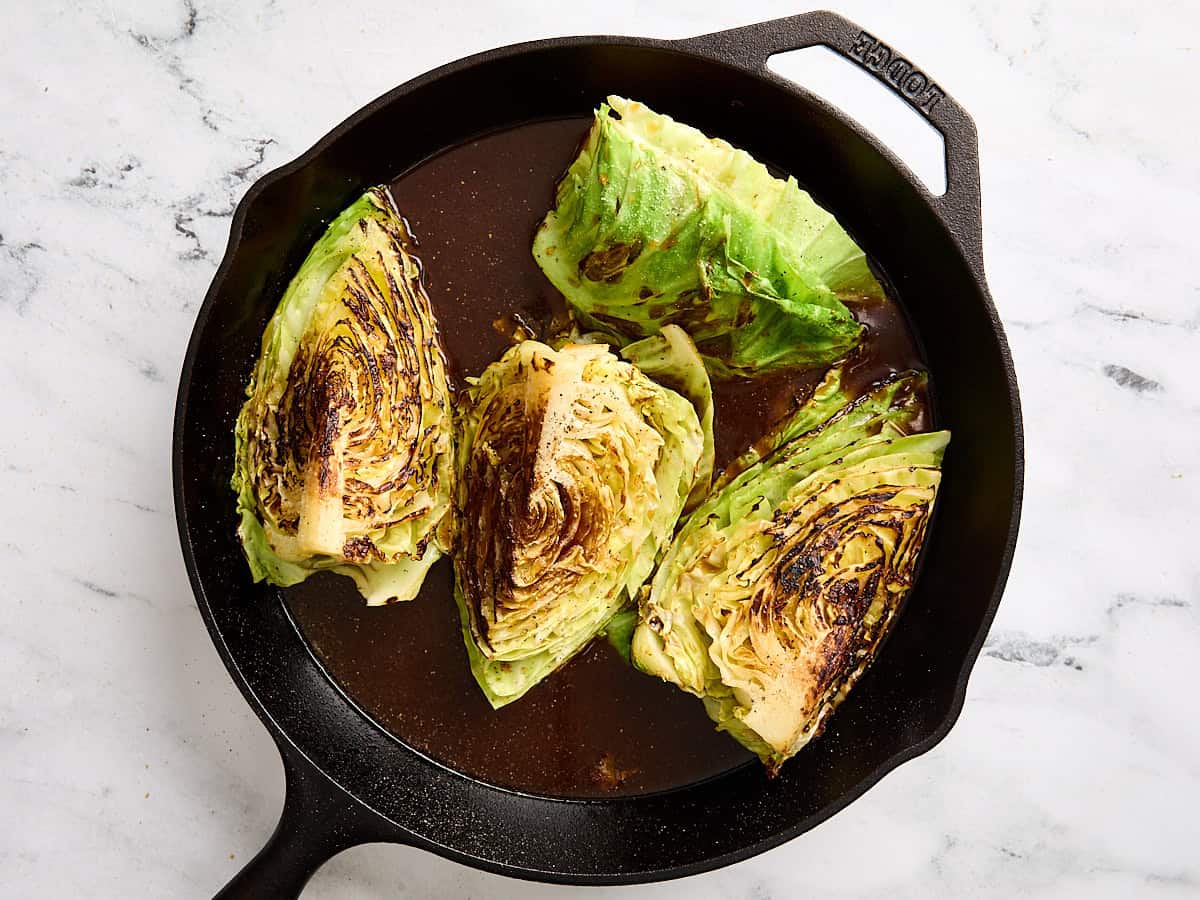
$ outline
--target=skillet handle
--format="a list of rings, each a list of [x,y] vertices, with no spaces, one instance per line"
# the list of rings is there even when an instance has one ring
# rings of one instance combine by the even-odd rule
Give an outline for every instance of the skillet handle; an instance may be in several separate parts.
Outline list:
[[[258,854],[214,897],[218,900],[295,900],[318,868],[338,853],[355,845],[378,839],[362,814],[350,805],[355,801],[337,796],[328,781],[307,762],[281,750],[286,776],[286,789],[284,807],[276,829]]]
[[[978,138],[975,125],[965,110],[925,73],[889,45],[842,16],[830,11],[815,11],[675,42],[682,48],[761,75],[768,75],[767,64],[772,55],[815,46],[825,46],[871,74],[926,120],[944,137],[947,188],[943,196],[929,198],[974,265],[982,269],[982,240]]]

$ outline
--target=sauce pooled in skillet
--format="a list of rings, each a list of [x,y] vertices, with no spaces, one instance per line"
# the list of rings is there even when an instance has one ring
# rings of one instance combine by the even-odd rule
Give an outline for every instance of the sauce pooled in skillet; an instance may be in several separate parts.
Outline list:
[[[323,573],[283,592],[292,615],[328,672],[367,713],[407,744],[460,772],[493,784],[551,796],[589,797],[637,794],[684,786],[750,762],[753,756],[715,728],[698,699],[626,665],[603,637],[516,702],[493,711],[471,676],[452,594],[453,573],[449,558],[433,567],[418,597],[410,603],[368,608],[349,579]],[[553,186],[575,154],[590,117],[527,124],[453,148],[415,167],[391,184],[398,208],[411,225],[455,383],[480,372],[509,346],[512,328],[524,324],[545,338],[544,325],[564,308],[562,299],[542,274],[529,251],[534,228],[553,203]],[[760,438],[768,426],[807,394],[823,373],[816,371],[749,382],[714,383],[717,470]],[[889,373],[922,365],[902,311],[890,301],[854,311],[870,331],[847,376],[863,386]]]

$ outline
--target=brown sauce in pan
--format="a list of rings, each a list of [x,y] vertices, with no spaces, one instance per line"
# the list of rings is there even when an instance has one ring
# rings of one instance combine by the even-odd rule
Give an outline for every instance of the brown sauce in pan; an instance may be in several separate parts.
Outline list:
[[[452,573],[448,559],[436,564],[416,601],[379,608],[366,608],[349,579],[322,574],[284,592],[293,616],[329,673],[363,709],[404,742],[453,769],[494,784],[553,796],[586,797],[636,794],[673,788],[714,776],[747,762],[752,756],[714,727],[697,699],[629,667],[602,638],[518,701],[493,712],[471,677],[451,591]],[[393,195],[417,238],[430,294],[456,380],[478,373],[506,349],[513,326],[525,323],[538,332],[563,304],[534,262],[529,249],[534,228],[553,201],[553,185],[573,157],[588,120],[570,119],[525,125],[453,148],[415,167],[392,184]],[[822,373],[813,373],[715,386],[717,463],[722,465],[756,441],[772,421],[805,397]],[[851,377],[864,385],[895,370],[921,365],[902,311],[890,302],[855,311],[871,330]]]

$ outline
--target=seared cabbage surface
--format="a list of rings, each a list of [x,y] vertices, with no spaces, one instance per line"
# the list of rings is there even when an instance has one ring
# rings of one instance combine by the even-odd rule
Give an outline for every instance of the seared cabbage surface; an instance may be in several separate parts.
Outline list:
[[[619,611],[631,605],[666,545],[702,471],[707,439],[695,407],[685,397],[655,382],[600,344],[568,344],[557,350],[536,341],[524,341],[487,368],[462,399],[457,453],[460,536],[455,557],[456,597],[473,674],[493,707],[514,701],[586,646]]]
[[[384,190],[370,190],[334,220],[301,265],[264,331],[261,349],[235,429],[236,450],[233,480],[240,520],[238,532],[254,578],[285,586],[300,582],[317,570],[330,569],[352,577],[369,604],[414,598],[432,562],[451,548],[453,519],[453,427],[446,364],[430,302],[420,281],[420,264],[410,251],[410,236]]]
[[[686,520],[666,553],[642,605],[632,641],[633,664],[702,698],[711,718],[774,770],[816,736],[870,663],[909,588],[940,484],[942,455],[950,433],[909,434],[923,411],[924,374],[898,375],[859,398],[849,397],[834,369],[806,403],[727,471],[710,497]]]

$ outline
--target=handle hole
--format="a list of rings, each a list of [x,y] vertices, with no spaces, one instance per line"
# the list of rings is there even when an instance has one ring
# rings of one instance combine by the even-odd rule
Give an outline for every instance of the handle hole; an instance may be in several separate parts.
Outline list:
[[[824,46],[815,46],[773,55],[768,61],[768,68],[826,100],[856,120],[905,162],[933,195],[942,197],[946,190],[946,165],[944,138],[928,121],[864,70]]]

